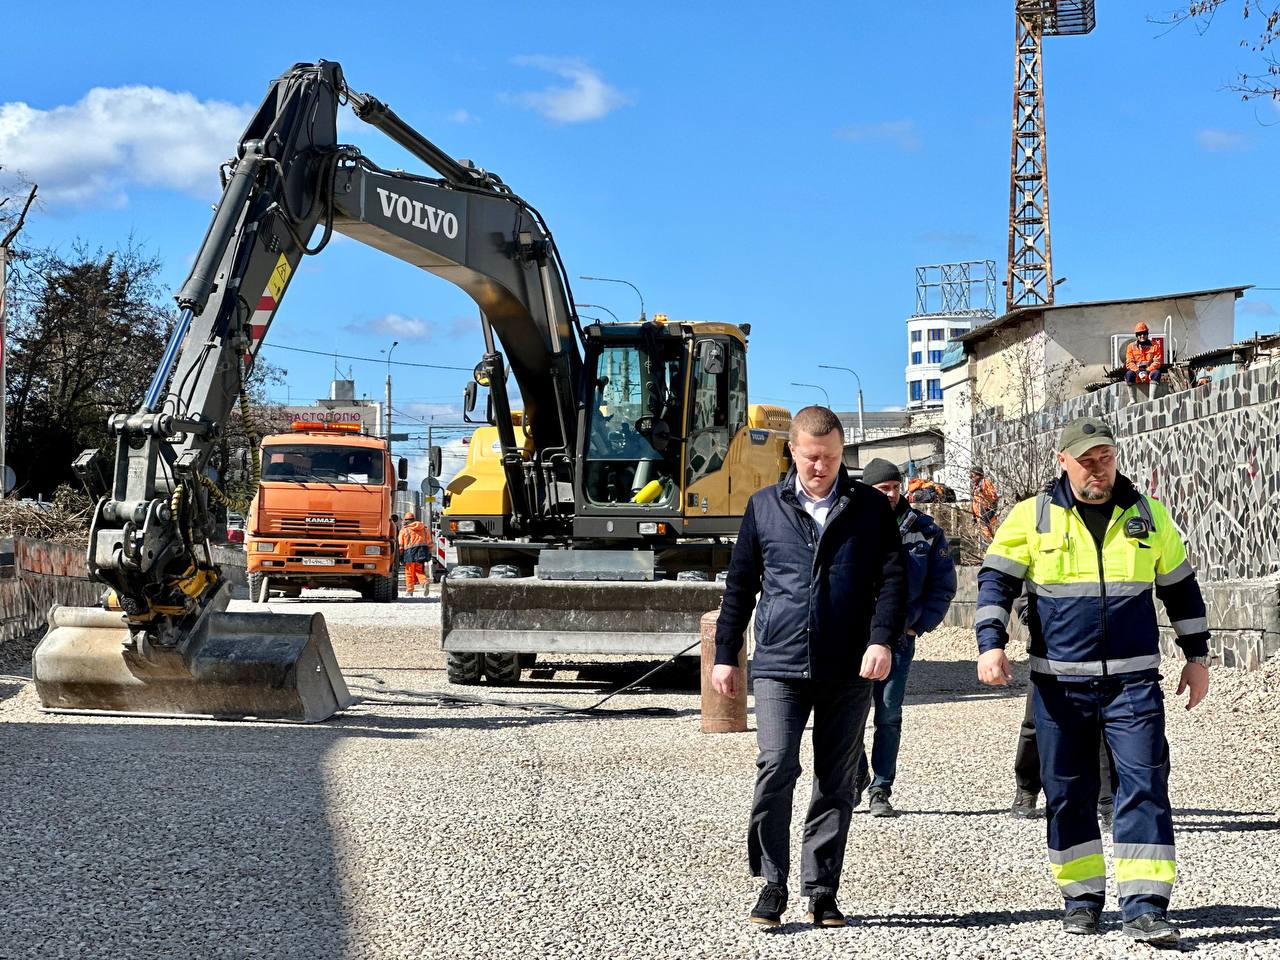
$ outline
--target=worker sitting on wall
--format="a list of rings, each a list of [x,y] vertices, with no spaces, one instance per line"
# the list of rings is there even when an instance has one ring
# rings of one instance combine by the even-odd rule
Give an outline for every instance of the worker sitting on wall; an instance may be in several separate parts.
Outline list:
[[[1127,346],[1125,365],[1125,381],[1130,384],[1157,383],[1161,378],[1163,357],[1160,343],[1150,338],[1148,326],[1145,322],[1139,322],[1135,328],[1135,340]]]

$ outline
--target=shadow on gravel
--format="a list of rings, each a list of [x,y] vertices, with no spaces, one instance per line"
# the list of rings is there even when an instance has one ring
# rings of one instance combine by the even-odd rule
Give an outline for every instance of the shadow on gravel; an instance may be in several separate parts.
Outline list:
[[[606,706],[599,711],[588,714],[544,714],[520,711],[500,716],[468,716],[465,708],[445,708],[448,712],[429,717],[417,716],[395,716],[380,712],[352,712],[328,722],[327,726],[346,735],[395,738],[410,737],[419,732],[451,730],[498,730],[530,728],[550,724],[606,722],[623,719],[627,720],[646,719],[642,716],[613,712]],[[671,710],[652,719],[677,719],[698,716],[698,710]],[[394,709],[387,705],[371,703],[364,710]]]
[[[23,689],[25,682],[5,678],[0,680],[0,702],[15,696]]]
[[[1235,943],[1280,940],[1280,909],[1269,906],[1243,905],[1224,905],[1178,909],[1174,906],[1169,915],[1181,928],[1183,949],[1216,943]],[[956,929],[1004,927],[1028,923],[1060,920],[1060,909],[1033,909],[1029,910],[989,911],[948,914],[903,914],[873,915],[851,918],[851,925],[871,927]],[[1104,914],[1103,923],[1108,928],[1118,928],[1121,921],[1117,910]],[[793,932],[813,928],[807,924],[789,924],[779,929],[796,928]],[[1197,928],[1233,928],[1198,935]]]
[[[1280,909],[1273,906],[1234,905],[1220,905],[1171,911],[1171,916],[1182,924],[1182,948],[1195,948],[1215,943],[1238,943],[1268,941],[1280,941]],[[1196,927],[1211,927],[1236,928],[1201,934],[1197,932]]]
[[[78,722],[64,719],[48,723],[5,723],[0,738],[0,807],[5,823],[0,835],[0,955],[11,957],[74,956],[85,960],[154,957],[306,957],[310,960],[341,960],[345,953],[348,910],[342,892],[326,790],[327,755],[347,735],[338,729],[214,723]]]
[[[949,661],[927,660],[914,660],[911,666],[906,693],[906,703],[918,705],[937,703],[947,703],[959,701],[994,700],[1026,696],[1026,683],[1015,680],[1013,684],[1003,687],[989,687],[981,684],[976,676],[976,651],[974,660]]]
[[[1175,808],[1173,811],[1176,831],[1182,833],[1280,831],[1280,818],[1273,810],[1252,811]]]

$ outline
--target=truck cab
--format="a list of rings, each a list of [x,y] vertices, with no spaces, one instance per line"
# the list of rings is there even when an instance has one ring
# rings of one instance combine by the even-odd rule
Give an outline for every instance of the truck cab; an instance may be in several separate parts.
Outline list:
[[[404,458],[394,464],[386,440],[361,434],[358,424],[295,423],[291,432],[262,438],[262,477],[249,515],[245,543],[251,600],[261,601],[269,591],[297,597],[303,588],[335,587],[358,590],[366,599],[389,603],[398,597],[396,526],[398,519],[393,513],[393,494],[408,472]]]

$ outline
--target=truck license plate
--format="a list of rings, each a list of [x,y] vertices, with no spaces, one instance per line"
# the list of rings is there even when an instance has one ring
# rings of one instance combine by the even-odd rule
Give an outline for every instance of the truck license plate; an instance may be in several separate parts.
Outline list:
[[[303,565],[318,566],[332,566],[335,562],[333,558],[319,557],[305,557],[300,559]]]

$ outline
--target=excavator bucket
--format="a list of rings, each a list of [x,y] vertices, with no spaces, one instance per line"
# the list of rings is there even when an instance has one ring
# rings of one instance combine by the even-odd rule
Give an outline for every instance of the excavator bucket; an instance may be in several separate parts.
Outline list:
[[[158,647],[131,635],[123,614],[94,607],[52,607],[49,629],[33,654],[33,676],[43,709],[52,712],[304,722],[321,722],[352,703],[335,657],[322,615],[226,612],[227,594],[225,587],[186,636],[173,647]]]
[[[675,655],[699,643],[701,616],[719,607],[725,585],[716,582],[544,580],[535,577],[462,579],[446,578],[442,593],[443,647],[449,652],[476,652]]]

